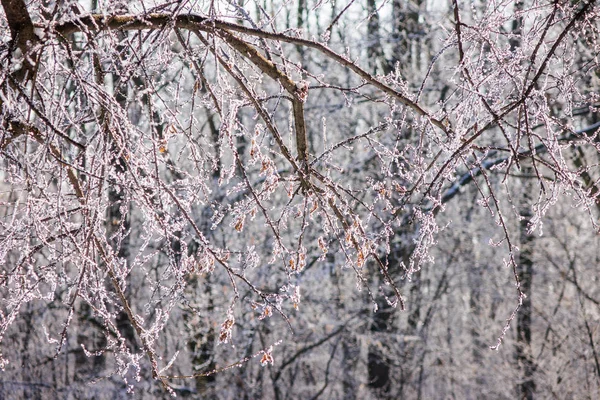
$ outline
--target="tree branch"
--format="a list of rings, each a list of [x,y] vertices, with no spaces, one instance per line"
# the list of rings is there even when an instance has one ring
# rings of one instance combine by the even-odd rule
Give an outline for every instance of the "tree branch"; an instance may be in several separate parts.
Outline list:
[[[5,13],[11,34],[12,45],[20,50],[24,59],[21,69],[15,73],[15,77],[21,83],[25,78],[30,79],[33,75],[37,62],[38,55],[32,52],[33,46],[38,40],[34,32],[34,24],[33,24],[24,0],[0,0]]]
[[[70,21],[55,25],[53,29],[57,34],[66,35],[71,33],[89,30],[97,31],[108,30],[133,30],[158,29],[169,25],[176,28],[216,33],[217,31],[224,32],[231,31],[245,34],[255,37],[293,44],[315,49],[339,64],[351,70],[367,82],[374,86],[427,119],[436,127],[447,133],[448,129],[441,121],[434,118],[428,112],[415,102],[411,100],[400,92],[385,84],[353,62],[322,44],[314,41],[294,37],[283,34],[269,32],[205,17],[195,14],[177,15],[153,13],[144,15],[108,15],[95,14],[81,17],[75,21]]]
[[[446,203],[460,193],[460,188],[466,185],[482,174],[484,170],[489,170],[494,167],[508,161],[512,156],[483,161],[480,167],[476,167],[461,175],[461,176],[444,194],[441,198],[441,203]],[[575,139],[580,138],[585,135],[591,134],[600,128],[600,122],[596,123],[583,129],[573,132],[570,134],[558,139],[559,142],[564,142]],[[519,159],[524,159],[532,156],[532,154],[537,154],[544,153],[548,150],[545,144],[539,144],[534,149],[520,152],[518,154]]]

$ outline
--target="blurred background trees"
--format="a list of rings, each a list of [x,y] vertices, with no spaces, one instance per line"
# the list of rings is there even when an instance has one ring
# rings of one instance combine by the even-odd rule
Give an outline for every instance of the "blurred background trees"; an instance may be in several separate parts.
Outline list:
[[[0,300],[1,398],[155,398],[159,397],[380,399],[393,398],[594,398],[600,396],[598,252],[598,169],[599,7],[595,1],[326,1],[267,2],[49,1],[2,0],[0,63],[0,175]]]

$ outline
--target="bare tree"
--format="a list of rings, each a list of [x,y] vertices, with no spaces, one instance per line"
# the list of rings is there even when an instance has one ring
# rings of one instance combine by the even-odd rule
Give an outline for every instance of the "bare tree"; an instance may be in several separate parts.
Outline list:
[[[598,129],[598,6],[595,1],[454,2],[393,1],[337,2],[168,2],[150,1],[34,2],[2,0],[0,63],[1,245],[0,366],[7,370],[2,389],[15,387],[24,396],[41,397],[46,389],[76,397],[89,390],[72,382],[91,381],[115,398],[132,391],[153,396],[201,394],[223,397],[427,398],[441,389],[457,397],[474,397],[473,386],[490,384],[480,372],[459,368],[473,362],[490,373],[498,364],[515,384],[512,391],[498,384],[488,389],[494,397],[548,395],[556,389],[538,373],[550,342],[565,340],[551,324],[570,289],[579,297],[586,348],[594,357],[570,360],[589,368],[588,384],[573,395],[598,393],[600,375],[595,338],[597,290],[579,279],[579,259],[590,259],[590,250],[575,258],[564,234],[532,239],[561,214],[585,216],[585,240],[593,240],[597,231]],[[531,285],[538,258],[555,266],[554,275],[539,275],[540,282],[570,282],[561,295],[549,291],[557,310],[550,316],[529,300],[548,286]],[[518,369],[512,356],[493,364],[507,353],[473,351],[487,340],[498,350],[504,341],[516,345]],[[463,264],[488,256],[480,277]],[[547,375],[565,376],[560,368],[548,367]],[[560,264],[564,257],[573,267],[566,272]],[[221,378],[242,367],[236,379]],[[483,333],[481,323],[495,333]]]

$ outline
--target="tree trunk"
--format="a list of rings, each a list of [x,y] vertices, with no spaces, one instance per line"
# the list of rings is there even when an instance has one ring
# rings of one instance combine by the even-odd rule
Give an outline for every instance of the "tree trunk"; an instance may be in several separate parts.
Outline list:
[[[520,222],[520,252],[517,261],[517,270],[522,292],[525,296],[522,300],[522,304],[517,317],[516,330],[517,328],[516,359],[520,372],[520,379],[517,388],[519,399],[533,400],[536,386],[534,379],[535,366],[532,357],[532,298],[533,258],[534,236],[527,231],[532,217],[530,205],[533,188],[532,179],[525,180],[520,213],[522,218]],[[533,171],[532,167],[527,167],[522,169],[526,175],[532,175]]]

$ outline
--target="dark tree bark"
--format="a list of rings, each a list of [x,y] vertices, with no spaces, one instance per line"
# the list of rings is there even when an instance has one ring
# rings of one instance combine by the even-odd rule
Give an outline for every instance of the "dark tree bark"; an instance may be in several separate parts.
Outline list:
[[[368,360],[369,385],[380,398],[389,398],[391,386],[390,377],[390,369],[389,362],[387,358],[385,350],[386,346],[382,339],[378,344],[373,344],[369,347]],[[370,330],[372,334],[379,338],[391,329],[394,314],[390,307],[380,303],[378,306],[381,307],[373,316],[372,322]]]
[[[388,64],[388,68],[391,72],[396,69],[396,64],[400,63],[401,69],[410,67],[413,62],[419,61],[420,55],[420,39],[422,27],[419,22],[419,14],[423,0],[412,1],[402,0],[394,0],[392,3],[392,33],[391,37],[393,50]]]
[[[19,82],[23,82],[24,79],[30,79],[37,64],[37,54],[32,54],[30,49],[34,48],[33,44],[37,43],[37,37],[34,32],[34,27],[24,0],[1,0],[8,23],[10,29],[13,49],[12,48],[13,55],[16,49],[19,49],[23,58],[23,63],[20,70],[15,73],[15,79]]]
[[[517,317],[516,327],[517,331],[516,356],[517,365],[520,369],[521,378],[517,387],[519,399],[533,400],[536,387],[534,378],[535,366],[532,353],[532,298],[533,262],[534,236],[527,231],[531,221],[532,215],[530,207],[533,188],[532,180],[525,180],[522,198],[523,204],[520,212],[522,219],[520,222],[520,251],[517,263],[517,270],[520,283],[520,290],[525,296],[522,300],[522,304]],[[524,168],[525,175],[532,175],[534,171],[532,167]]]
[[[376,74],[381,72],[386,74],[390,72],[390,70],[384,60],[384,54],[381,42],[379,14],[377,8],[376,0],[367,0],[367,11],[369,14],[369,19],[367,29],[368,36],[367,37],[367,52],[369,67],[373,74]],[[385,67],[383,71],[381,71],[379,67],[381,62]]]

